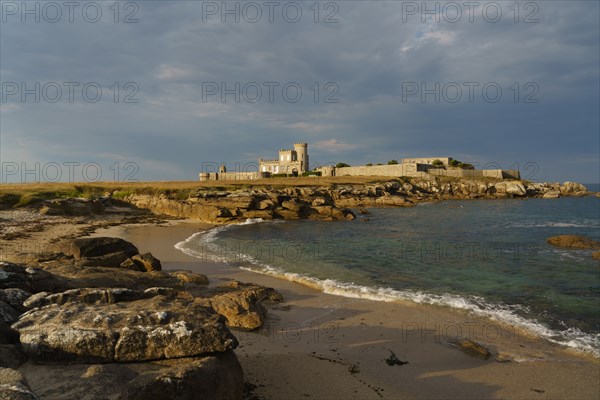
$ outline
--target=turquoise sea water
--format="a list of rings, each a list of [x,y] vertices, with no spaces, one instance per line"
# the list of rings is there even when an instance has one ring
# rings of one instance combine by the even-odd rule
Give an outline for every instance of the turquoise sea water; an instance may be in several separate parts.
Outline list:
[[[369,209],[369,215],[359,215],[357,220],[349,222],[300,221],[296,222],[262,222],[254,219],[243,224],[219,227],[208,232],[196,234],[175,246],[181,250],[196,257],[233,263],[247,269],[313,285],[327,292],[352,297],[360,297],[383,301],[406,300],[464,309],[533,330],[552,341],[600,354],[600,261],[592,259],[590,250],[571,250],[554,248],[546,243],[546,237],[562,234],[582,234],[600,241],[600,199],[595,197],[575,198],[511,200],[472,200],[422,204],[412,208]]]

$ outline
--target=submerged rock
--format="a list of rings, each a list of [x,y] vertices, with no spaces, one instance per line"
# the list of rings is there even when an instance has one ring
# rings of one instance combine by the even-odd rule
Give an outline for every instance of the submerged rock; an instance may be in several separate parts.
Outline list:
[[[461,339],[451,343],[455,346],[468,355],[486,360],[490,358],[492,354],[487,348],[480,344],[468,339]]]

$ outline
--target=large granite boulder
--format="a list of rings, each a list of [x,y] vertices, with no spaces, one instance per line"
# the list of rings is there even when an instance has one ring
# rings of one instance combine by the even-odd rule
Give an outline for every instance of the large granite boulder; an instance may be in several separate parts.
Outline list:
[[[157,291],[157,295],[149,299],[120,302],[107,301],[101,296],[93,297],[94,302],[77,302],[78,296],[69,296],[62,304],[54,303],[27,312],[11,327],[19,333],[23,349],[30,358],[42,362],[57,362],[100,363],[142,361],[194,356],[229,351],[237,346],[237,341],[226,327],[222,317],[209,308],[188,298],[170,298]]]
[[[495,184],[496,194],[505,194],[515,196],[524,196],[527,191],[525,187],[522,182],[516,181],[502,181],[504,182],[499,182]]]
[[[161,271],[162,267],[161,262],[150,253],[147,253],[134,255],[131,259],[138,265],[143,268],[144,271]]]
[[[66,240],[60,243],[56,247],[57,251],[74,258],[79,265],[84,266],[95,266],[118,267],[127,259],[139,254],[137,247],[131,243],[119,238],[107,237],[93,237],[89,238],[79,238],[71,240]]]
[[[232,351],[212,355],[136,363],[84,364],[69,364],[59,366],[39,364],[30,362],[20,368],[40,398],[58,400],[190,400],[200,399],[223,400],[241,400],[243,389],[243,373],[237,357]]]
[[[264,324],[266,318],[267,312],[262,303],[265,302],[278,302],[283,300],[281,294],[271,288],[250,284],[245,284],[236,281],[232,281],[215,289],[225,293],[218,293],[207,300],[214,310],[226,318],[228,326],[248,330],[253,330],[258,328]]]
[[[586,193],[587,192],[587,188],[583,185],[579,183],[567,181],[562,184],[559,189],[561,194],[582,195]]]
[[[76,259],[95,257],[117,252],[124,252],[132,256],[139,253],[137,247],[131,243],[119,238],[107,237],[91,237],[89,238],[79,238],[62,242],[58,245],[58,249],[66,255],[72,256]]]

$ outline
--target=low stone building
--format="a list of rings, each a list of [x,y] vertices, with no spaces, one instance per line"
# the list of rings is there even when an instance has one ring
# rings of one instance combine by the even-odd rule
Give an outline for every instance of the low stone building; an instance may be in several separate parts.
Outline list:
[[[327,166],[316,169],[323,176],[383,176],[398,177],[402,176],[413,177],[430,178],[434,176],[442,176],[460,178],[484,178],[507,179],[520,179],[520,174],[518,170],[507,170],[495,169],[477,170],[470,166],[470,168],[453,167],[452,164],[455,160],[451,157],[424,157],[420,158],[403,158],[402,163],[387,165],[372,165],[341,167]],[[441,165],[434,165],[434,161],[441,161]]]

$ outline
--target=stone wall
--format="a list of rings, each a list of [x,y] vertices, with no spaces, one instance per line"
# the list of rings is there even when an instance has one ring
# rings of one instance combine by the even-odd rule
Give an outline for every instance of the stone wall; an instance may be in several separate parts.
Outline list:
[[[257,172],[240,172],[232,171],[234,172],[214,173],[200,173],[199,175],[200,181],[208,180],[215,181],[215,180],[222,181],[227,181],[248,180],[259,179],[261,175]]]
[[[335,173],[336,176],[393,176],[397,177],[401,176],[420,177],[426,177],[427,166],[423,164],[409,163],[402,163],[404,164],[384,165],[362,166],[336,168]]]
[[[520,174],[518,170],[502,170],[498,169],[492,170],[474,170],[455,168],[444,169],[442,168],[433,168],[429,165],[416,163],[401,163],[403,164],[387,165],[362,166],[335,168],[335,176],[390,176],[397,177],[401,176],[427,178],[433,176],[442,176],[460,178],[478,178],[513,179],[520,179]]]
[[[518,170],[502,170],[498,169],[482,170],[474,170],[455,168],[451,168],[449,169],[431,169],[427,172],[431,175],[461,178],[480,178],[511,179],[520,179],[520,174]]]

